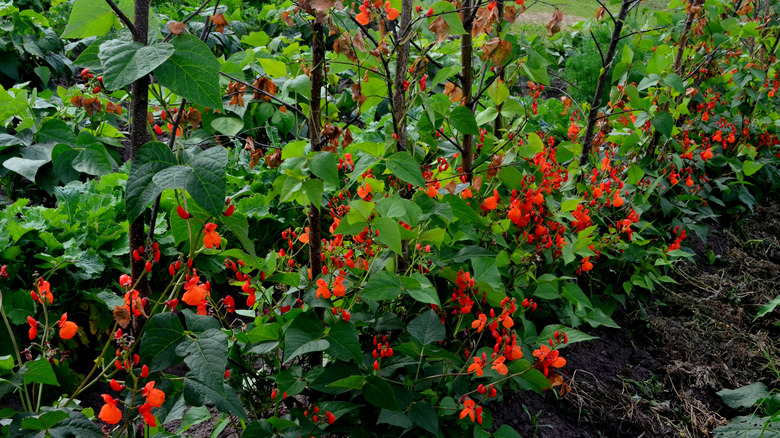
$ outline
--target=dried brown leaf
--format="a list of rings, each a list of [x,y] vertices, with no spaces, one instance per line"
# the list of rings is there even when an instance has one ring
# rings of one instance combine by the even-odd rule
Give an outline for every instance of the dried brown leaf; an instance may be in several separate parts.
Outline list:
[[[277,86],[271,79],[263,77],[256,80],[253,85],[256,89],[260,90],[266,94],[261,93],[257,91],[254,92],[253,96],[255,100],[260,100],[262,99],[265,103],[271,100],[272,96],[276,96],[275,95],[277,91]]]
[[[450,33],[450,27],[444,18],[444,16],[440,15],[430,24],[428,28],[432,32],[437,36],[436,43],[440,43],[446,40]]]
[[[128,326],[131,321],[131,317],[130,313],[128,309],[122,306],[115,306],[115,307],[112,313],[115,320],[120,327],[124,329]]]
[[[558,10],[553,13],[551,19],[546,26],[548,30],[548,36],[552,36],[561,31],[562,25],[563,15],[563,11]]]
[[[274,149],[274,151],[266,155],[265,158],[267,164],[271,169],[278,167],[282,162],[281,153],[281,149]]]
[[[513,23],[516,21],[517,11],[517,10],[515,6],[506,6],[504,10],[504,21],[505,21],[509,23]]]
[[[184,32],[186,28],[186,24],[182,22],[173,22],[173,21],[168,23],[168,26],[171,33],[175,35],[179,35]]]
[[[444,94],[449,96],[451,102],[455,103],[460,102],[463,97],[463,93],[462,89],[451,82],[447,82],[444,89]]]
[[[210,19],[215,26],[215,31],[220,33],[224,33],[224,29],[228,24],[223,14],[216,14],[218,15],[211,16]]]

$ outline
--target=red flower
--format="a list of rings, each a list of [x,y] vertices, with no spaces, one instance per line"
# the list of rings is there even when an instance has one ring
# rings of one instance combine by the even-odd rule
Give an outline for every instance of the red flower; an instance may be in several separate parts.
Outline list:
[[[2,265],[4,266],[0,267],[0,278],[4,278],[8,280],[9,276],[7,272],[7,265]]]
[[[491,368],[496,370],[499,374],[504,375],[508,374],[508,369],[506,365],[504,364],[505,360],[505,356],[499,356],[494,362],[494,363]]]
[[[36,338],[37,337],[38,329],[38,323],[32,316],[28,316],[27,319],[28,323],[30,326],[30,328],[28,332],[29,339],[32,340]]]
[[[399,11],[397,9],[390,6],[391,5],[390,1],[387,1],[385,5],[385,11],[387,15],[387,19],[391,21],[397,19],[399,15]]]
[[[117,423],[121,420],[122,416],[122,412],[117,406],[117,402],[114,398],[107,394],[102,394],[102,398],[103,398],[106,404],[102,407],[98,416],[101,420],[108,424],[112,425]]]
[[[226,296],[223,301],[225,309],[228,313],[231,313],[235,311],[235,302],[233,297],[231,296]]]
[[[70,339],[74,337],[79,327],[72,321],[67,321],[67,312],[62,315],[60,320],[58,322],[60,329],[59,334],[60,338],[65,339]]]
[[[190,279],[184,286],[185,292],[182,297],[182,301],[189,305],[198,306],[207,299],[208,292],[203,284],[199,284],[199,276],[193,275]]]
[[[322,279],[318,279],[316,283],[318,286],[318,288],[316,292],[316,298],[320,299],[321,295],[323,298],[328,299],[331,297],[331,292],[328,287],[328,283],[324,280]]]
[[[204,244],[206,248],[210,249],[214,247],[220,248],[221,239],[219,235],[215,230],[217,225],[213,223],[206,223],[204,230],[205,235],[203,239]]]
[[[156,427],[156,421],[155,417],[151,414],[151,410],[152,406],[147,402],[138,407],[138,411],[142,416],[146,424],[151,427]]]
[[[356,20],[359,24],[366,26],[369,22],[369,16],[367,8],[363,5],[360,5],[359,8],[361,12],[355,16]]]
[[[484,313],[481,313],[478,317],[478,319],[474,320],[472,323],[472,328],[477,330],[478,333],[482,331],[486,323],[487,317]]]
[[[482,360],[478,357],[475,356],[473,359],[474,359],[474,363],[469,366],[468,371],[469,372],[470,372],[474,371],[479,378],[483,375],[483,371],[482,367],[484,364]]]
[[[476,405],[473,400],[467,398],[464,402],[464,407],[460,414],[459,418],[462,419],[468,416],[472,422],[475,420],[475,414],[474,409]]]
[[[160,407],[164,403],[165,397],[165,393],[158,389],[154,388],[155,381],[151,381],[145,385],[142,393],[144,397],[146,397],[147,402],[153,407]]]

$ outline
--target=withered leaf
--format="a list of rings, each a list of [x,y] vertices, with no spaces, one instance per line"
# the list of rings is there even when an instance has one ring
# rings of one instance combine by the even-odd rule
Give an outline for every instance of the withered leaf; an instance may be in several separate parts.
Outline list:
[[[351,130],[348,127],[345,131],[344,136],[342,140],[342,148],[345,148],[349,146],[354,140]]]
[[[483,181],[481,176],[477,176],[472,179],[472,186],[476,191],[480,190]]]
[[[436,43],[440,43],[446,40],[450,33],[450,27],[444,18],[444,16],[440,15],[430,24],[428,28],[432,32],[437,36]]]
[[[359,30],[355,36],[352,41],[353,46],[358,50],[364,53],[366,52],[365,43],[362,30]]]
[[[128,326],[131,321],[130,316],[131,316],[129,310],[123,306],[115,306],[115,307],[112,313],[115,320],[120,327],[124,329]]]
[[[309,0],[309,6],[316,11],[324,13],[332,7],[334,6],[334,0]]]
[[[173,22],[173,21],[168,23],[168,26],[171,33],[175,35],[180,35],[186,28],[186,24],[182,22]]]
[[[462,89],[451,82],[447,82],[444,89],[444,94],[449,96],[451,102],[455,103],[460,102],[463,97],[463,93]]]
[[[506,22],[513,23],[516,21],[517,11],[516,7],[514,6],[506,6],[504,10],[504,19]]]
[[[235,82],[231,82],[228,86],[227,90],[227,94],[232,96],[229,105],[237,105],[242,107],[245,106],[243,95],[246,90],[246,85],[241,83]]]
[[[564,110],[563,111],[562,115],[568,113],[569,109],[570,109],[572,104],[572,100],[568,97],[564,96],[561,96],[560,99],[563,105]]]
[[[320,133],[321,137],[325,136],[328,137],[328,140],[331,141],[338,139],[341,135],[342,131],[341,128],[337,127],[331,123],[327,123],[322,129]]]
[[[350,61],[354,62],[358,62],[358,58],[354,49],[352,43],[349,33],[343,33],[340,37],[335,40],[333,44],[333,51],[340,54],[344,54]]]
[[[228,24],[223,14],[216,14],[218,15],[211,16],[210,19],[215,26],[215,31],[220,33],[224,33],[224,29]]]
[[[193,129],[197,129],[200,125],[202,120],[202,116],[199,110],[191,107],[187,112],[185,116],[187,123],[188,121]]]
[[[493,156],[492,160],[486,173],[488,180],[492,179],[497,175],[500,170],[500,166],[501,166],[504,158],[504,154],[498,154]]]
[[[603,6],[602,6],[596,11],[595,16],[596,20],[599,21],[603,20],[604,17],[606,13],[606,8]]]
[[[686,97],[691,97],[696,96],[699,92],[700,91],[696,88],[694,87],[690,87],[686,89]]]
[[[283,11],[281,15],[281,20],[285,22],[288,26],[293,27],[294,25],[294,20],[290,13],[290,11]]]
[[[457,184],[455,180],[451,180],[445,187],[446,189],[449,193],[454,195],[457,188]]]
[[[265,158],[267,164],[271,169],[278,167],[282,162],[281,153],[281,149],[274,149],[274,151],[266,155]]]
[[[256,91],[254,92],[253,96],[256,101],[261,99],[265,102],[270,101],[272,96],[276,96],[275,95],[277,91],[277,86],[272,80],[268,78],[263,77],[256,80],[253,85],[257,90],[261,90],[263,93]]]
[[[552,36],[561,31],[563,18],[563,11],[559,10],[553,12],[551,19],[546,26],[548,30],[548,36]]]
[[[493,25],[498,19],[498,8],[494,7],[493,8],[483,7],[478,9],[477,18],[473,23],[472,34],[473,36],[477,36],[483,33],[490,33]]]
[[[367,98],[366,96],[362,94],[361,87],[360,83],[353,83],[351,86],[352,97],[353,101],[357,102],[360,106],[364,103]]]

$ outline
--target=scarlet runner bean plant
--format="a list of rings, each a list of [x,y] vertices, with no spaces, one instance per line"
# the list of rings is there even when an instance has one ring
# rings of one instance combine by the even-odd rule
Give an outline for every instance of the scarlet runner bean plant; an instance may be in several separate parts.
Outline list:
[[[604,26],[611,34],[595,97],[589,102],[543,98],[557,69],[546,45],[561,42],[559,11],[548,24],[550,42],[513,34],[513,19],[536,2],[359,2],[305,1],[265,7],[260,14],[280,28],[278,37],[257,30],[243,38],[244,49],[219,60],[204,42],[209,32],[230,32],[231,12],[207,2],[180,22],[157,23],[153,41],[138,37],[143,1],[136,2],[136,21],[123,18],[122,7],[94,0],[75,2],[66,37],[100,37],[76,60],[101,73],[105,87],[117,90],[153,76],[147,96],[134,95],[131,133],[153,139],[135,151],[124,188],[127,220],[147,225],[128,252],[135,267],[112,285],[119,300],[112,310],[113,326],[94,366],[77,389],[48,410],[35,391],[58,382],[47,372],[64,353],[50,347],[55,321],[47,322],[51,275],[35,284],[44,322],[34,313],[23,328],[34,345],[27,358],[17,347],[2,386],[20,397],[23,409],[8,426],[13,436],[54,428],[82,427],[83,436],[167,435],[162,426],[182,417],[182,407],[213,405],[222,413],[217,428],[231,427],[248,436],[301,436],[378,431],[376,424],[390,425],[387,435],[403,432],[484,437],[492,428],[491,406],[509,391],[568,392],[565,346],[590,339],[585,327],[617,327],[610,314],[636,294],[672,280],[664,268],[690,255],[682,249],[689,231],[704,236],[701,221],[719,216],[712,202],[727,210],[752,206],[758,193],[745,187],[777,177],[777,136],[773,113],[778,23],[774,5],[750,14],[729,1],[675,3],[656,14],[657,27],[627,28],[624,20],[640,1],[623,0],[617,17],[605,10],[574,28],[577,32]],[[99,382],[111,382],[98,412],[78,413],[77,396]],[[85,19],[83,11],[93,6],[119,15],[121,21]],[[58,325],[61,340],[74,335],[74,323],[63,314]],[[155,229],[161,221],[171,229],[157,242]],[[182,361],[188,367],[182,378],[169,372]],[[3,318],[12,340],[20,331]],[[101,421],[103,429],[87,421],[87,413]],[[753,41],[748,54],[742,51],[745,37]]]

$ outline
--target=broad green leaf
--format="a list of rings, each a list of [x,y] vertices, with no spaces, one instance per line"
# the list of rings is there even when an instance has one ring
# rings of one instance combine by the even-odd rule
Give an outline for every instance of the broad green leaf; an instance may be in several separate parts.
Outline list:
[[[225,199],[226,181],[227,150],[221,147],[212,147],[190,159],[187,165],[179,165],[166,168],[155,174],[152,180],[158,186],[164,189],[185,189],[192,197],[205,211],[214,216],[220,215],[223,211]]]
[[[94,176],[101,176],[111,173],[114,163],[105,147],[102,143],[94,143],[83,148],[73,159],[72,165],[75,170],[81,172]]]
[[[56,438],[63,437],[96,438],[101,438],[105,436],[101,429],[98,425],[87,418],[83,412],[70,412],[66,418],[58,422],[52,427],[48,429],[48,435]]]
[[[37,134],[37,139],[39,143],[53,142],[70,146],[75,147],[77,143],[77,137],[73,130],[73,128],[63,121],[58,119],[48,119],[43,124]]]
[[[312,174],[320,178],[326,183],[337,187],[339,183],[338,172],[338,165],[337,156],[333,153],[326,151],[319,151],[321,152],[316,152],[309,164],[309,168]]]
[[[507,424],[503,424],[499,429],[494,432],[493,437],[496,438],[522,438],[512,427]]]
[[[435,436],[439,434],[438,418],[435,409],[429,404],[422,402],[418,402],[413,404],[408,412],[409,417],[413,423]]]
[[[631,164],[631,167],[629,168],[628,175],[626,181],[627,184],[638,185],[639,182],[644,178],[645,174],[644,170],[636,164]]]
[[[285,63],[274,59],[266,58],[259,58],[258,61],[268,75],[274,78],[278,78],[283,77],[287,74],[287,68]]]
[[[103,68],[103,66],[98,56],[99,55],[100,45],[107,41],[117,39],[117,34],[108,34],[99,38],[93,42],[73,61],[73,65],[83,68],[89,68],[95,70],[99,70]]]
[[[522,146],[518,149],[518,156],[526,158],[530,158],[534,156],[538,153],[544,151],[544,145],[541,139],[537,134],[533,133],[529,133],[527,139]]]
[[[495,257],[492,258],[475,258],[471,260],[472,265],[474,269],[474,280],[477,284],[481,283],[487,285],[495,291],[504,291],[504,286],[501,280],[501,276],[498,270]],[[491,306],[495,306],[500,303],[490,303]]]
[[[393,411],[400,411],[401,409],[396,398],[393,390],[389,383],[384,379],[378,376],[369,376],[363,388],[363,396],[368,402],[375,406]]]
[[[440,306],[441,304],[436,290],[432,283],[423,275],[419,273],[415,273],[410,277],[402,277],[401,279],[405,288],[407,293],[418,302]]]
[[[465,106],[458,106],[452,110],[449,120],[451,126],[459,132],[459,133],[469,135],[479,135],[479,130],[477,122],[472,112]]]
[[[28,367],[24,375],[24,384],[37,383],[59,386],[57,379],[52,366],[49,361],[42,357],[41,357],[36,360],[25,363]]]
[[[417,204],[410,200],[402,198],[396,193],[391,196],[380,199],[376,204],[376,210],[384,217],[397,218],[404,221],[411,226],[416,226],[422,217],[423,213],[421,208]]]
[[[387,424],[400,427],[404,429],[410,429],[413,425],[413,424],[409,417],[402,412],[385,409],[382,409],[379,416],[377,420],[377,424]]]
[[[325,352],[339,360],[346,361],[353,359],[358,363],[362,363],[362,352],[358,336],[357,328],[352,323],[340,320],[330,328],[326,338],[330,345]]]
[[[424,345],[427,345],[433,342],[444,340],[446,335],[446,331],[439,316],[432,310],[428,310],[420,315],[409,323],[407,329],[410,335],[414,337]]]
[[[375,229],[379,231],[379,235],[376,236],[376,240],[388,246],[391,250],[400,255],[402,253],[401,242],[401,237],[398,222],[390,218],[384,217],[378,217],[373,222]]]
[[[326,341],[322,344],[313,345],[323,336],[323,328],[322,323],[313,311],[308,311],[297,315],[284,334],[285,343],[284,358],[286,364],[299,355],[307,352],[316,351],[310,348],[317,348],[322,347],[319,351],[325,350],[330,344]],[[305,344],[309,344],[308,348]]]
[[[289,393],[286,395],[290,396],[299,394],[302,390],[306,388],[306,384],[303,379],[302,367],[298,366],[294,366],[287,369],[275,376],[278,391],[281,393]]]
[[[364,377],[357,375],[353,375],[348,377],[335,381],[327,385],[329,387],[345,388],[354,389],[360,389],[364,385],[365,381]]]
[[[174,53],[174,46],[168,43],[160,43],[144,46],[140,43],[111,39],[100,46],[98,56],[104,69],[103,82],[108,90],[118,90],[144,76],[150,73],[168,59]]]
[[[323,195],[324,188],[322,180],[318,179],[308,179],[303,182],[302,188],[304,192],[309,199],[310,203],[318,209],[321,207]]]
[[[180,424],[176,431],[179,436],[193,426],[199,424],[212,418],[212,415],[206,406],[197,406],[195,407],[190,407],[182,419]]]
[[[126,212],[129,222],[133,221],[140,215],[144,208],[162,192],[162,188],[153,182],[153,178],[155,174],[170,167],[177,165],[176,159],[168,146],[160,142],[151,142],[142,146],[131,165],[126,185],[125,200]]]
[[[180,361],[176,354],[176,349],[179,344],[184,338],[184,329],[178,317],[171,313],[158,313],[147,321],[145,330],[141,341],[139,354],[143,363],[148,365],[150,372],[162,371]]]
[[[186,98],[195,104],[219,110],[223,109],[219,79],[220,65],[213,53],[209,50],[208,46],[195,36],[187,34],[181,34],[170,41],[176,51],[167,60],[154,70],[155,75],[161,84],[180,96]]]
[[[424,187],[426,184],[421,172],[419,163],[406,152],[398,152],[387,158],[387,168],[393,175],[405,182],[410,183],[418,187]]]
[[[494,107],[490,107],[479,113],[476,117],[476,122],[479,127],[483,125],[491,122],[497,118],[498,114],[498,110]]]
[[[102,0],[76,0],[73,4],[68,22],[62,34],[62,38],[86,38],[92,36],[101,36],[110,31],[116,20],[115,14],[106,1]]]
[[[46,164],[50,162],[49,160],[41,159],[30,159],[18,157],[14,157],[4,161],[2,166],[24,177],[33,182],[34,182],[39,169]]]
[[[240,133],[244,126],[244,122],[242,119],[235,117],[221,117],[214,119],[211,123],[211,127],[215,129],[218,132],[227,136],[233,137]]]
[[[236,211],[230,216],[219,215],[219,217],[221,222],[228,227],[233,235],[237,238],[248,255],[253,259],[256,257],[256,253],[254,244],[254,240],[249,237],[249,226],[247,216],[241,212]]]
[[[196,339],[190,339],[177,347],[177,354],[184,356],[184,360],[191,370],[184,378],[184,391],[185,401],[192,406],[202,406],[206,403],[213,403],[220,411],[233,414],[246,421],[247,417],[243,407],[234,390],[224,383],[224,375],[227,363],[228,353],[228,343],[227,336],[219,329],[209,329],[199,334]]]
[[[743,408],[752,408],[760,400],[770,396],[770,393],[766,385],[760,382],[755,382],[755,383],[732,390],[730,389],[724,389],[718,392],[717,393],[726,405],[734,409]]]
[[[32,417],[27,417],[22,420],[22,428],[32,430],[47,430],[63,419],[68,418],[68,414],[63,411],[48,411],[48,412]]]
[[[400,278],[395,274],[384,270],[378,272],[374,275],[369,277],[361,293],[361,297],[376,301],[385,301],[397,298],[402,293],[402,284]]]
[[[15,361],[11,355],[7,355],[3,356],[0,356],[0,374],[4,374],[10,371],[14,368]]]
[[[674,121],[673,117],[670,113],[666,112],[662,112],[655,115],[652,120],[652,126],[659,132],[667,137],[671,137],[674,125]]]
[[[758,318],[762,317],[771,312],[779,305],[780,305],[780,295],[776,297],[771,301],[759,309],[759,311],[756,316],[756,318]]]
[[[734,417],[727,425],[715,428],[712,435],[717,438],[777,438],[780,434],[780,423],[776,421],[776,418],[770,416],[766,417],[760,417],[756,415]]]
[[[743,164],[742,170],[745,176],[749,176],[754,174],[763,167],[764,163],[757,163],[753,161],[745,161]]]

